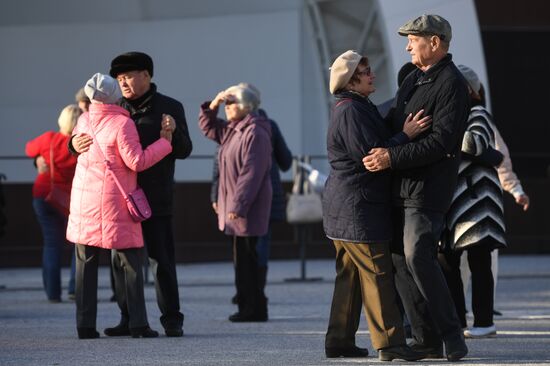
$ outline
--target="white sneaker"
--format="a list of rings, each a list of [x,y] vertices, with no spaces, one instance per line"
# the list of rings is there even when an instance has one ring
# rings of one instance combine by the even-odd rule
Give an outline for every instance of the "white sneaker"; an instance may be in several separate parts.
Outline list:
[[[469,329],[464,330],[464,337],[467,338],[482,338],[493,337],[497,334],[495,325],[491,325],[493,326],[485,327],[473,327]]]

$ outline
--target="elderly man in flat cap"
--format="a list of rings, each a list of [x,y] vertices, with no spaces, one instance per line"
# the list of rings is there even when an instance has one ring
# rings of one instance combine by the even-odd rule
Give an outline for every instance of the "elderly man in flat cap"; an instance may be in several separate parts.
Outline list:
[[[142,147],[147,147],[159,138],[161,127],[172,131],[172,152],[158,163],[145,171],[138,174],[138,184],[145,192],[153,213],[152,217],[142,223],[143,234],[155,281],[158,306],[162,314],[160,320],[165,330],[165,334],[170,337],[179,337],[183,335],[183,315],[180,311],[180,304],[175,262],[175,254],[172,224],[172,211],[175,159],[184,159],[190,155],[192,148],[183,106],[180,102],[158,92],[155,84],[150,81],[153,76],[153,62],[150,56],[141,52],[128,52],[115,57],[111,63],[110,75],[117,79],[123,96],[120,105],[130,112],[131,118],[135,121]],[[117,290],[117,301],[121,311],[121,321],[117,326],[105,329],[106,336],[121,336],[129,334],[125,292]],[[91,142],[90,136],[75,136],[70,143],[76,152],[86,152]]]
[[[452,60],[452,55],[448,53],[452,34],[449,22],[439,15],[423,15],[408,22],[399,29],[398,33],[408,38],[406,49],[417,69],[406,78],[397,93],[396,100],[387,118],[394,132],[401,130],[406,117],[420,109],[433,118],[431,128],[406,144],[385,148],[373,148],[363,160],[365,167],[371,171],[393,170],[394,222],[394,235],[392,247],[396,286],[403,302],[406,313],[411,323],[413,337],[412,348],[437,358],[443,357],[443,343],[448,361],[456,361],[464,357],[468,352],[459,320],[443,274],[437,260],[437,247],[444,224],[445,215],[450,205],[456,185],[461,145],[470,107],[467,84]]]

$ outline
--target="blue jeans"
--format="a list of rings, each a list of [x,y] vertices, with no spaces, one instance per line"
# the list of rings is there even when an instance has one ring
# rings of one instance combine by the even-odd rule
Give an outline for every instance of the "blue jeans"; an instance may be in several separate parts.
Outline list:
[[[256,246],[257,257],[258,267],[267,267],[270,254],[271,232],[271,224],[268,228],[268,232],[264,235],[259,237],[258,238]]]
[[[45,291],[49,300],[57,301],[61,299],[61,264],[63,247],[67,244],[66,235],[67,219],[60,214],[52,207],[41,198],[33,198],[33,207],[38,221],[41,227],[44,247],[43,246],[42,266],[43,282]],[[74,293],[75,272],[74,268],[75,258],[73,250],[71,265],[71,272],[69,286],[69,293]]]

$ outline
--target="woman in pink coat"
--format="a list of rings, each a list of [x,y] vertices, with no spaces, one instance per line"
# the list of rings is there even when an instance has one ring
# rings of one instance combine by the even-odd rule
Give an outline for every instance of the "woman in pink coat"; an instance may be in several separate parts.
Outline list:
[[[171,152],[171,133],[167,130],[161,130],[161,138],[143,150],[141,146],[136,128],[127,111],[115,104],[122,96],[117,81],[109,76],[97,73],[86,83],[85,91],[92,102],[88,113],[81,116],[72,136],[84,134],[90,136],[88,145],[78,157],[77,165],[72,187],[70,211],[67,233],[67,239],[76,244],[76,285],[77,329],[79,338],[98,338],[99,334],[96,330],[97,300],[97,282],[98,260],[100,249],[113,249],[113,268],[115,272],[115,285],[118,293],[125,295],[128,308],[130,334],[134,337],[155,337],[159,334],[150,328],[148,324],[144,299],[142,265],[142,253],[143,241],[140,223],[133,221],[128,211],[125,199],[116,184],[112,174],[114,173],[127,193],[134,191],[137,186],[137,172],[145,170],[155,164]],[[107,170],[105,159],[109,162],[111,171]]]

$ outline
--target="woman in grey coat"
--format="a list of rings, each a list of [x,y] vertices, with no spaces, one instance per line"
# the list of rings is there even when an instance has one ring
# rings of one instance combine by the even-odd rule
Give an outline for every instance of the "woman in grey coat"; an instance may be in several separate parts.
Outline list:
[[[267,301],[258,283],[258,259],[256,248],[258,237],[265,235],[268,231],[272,192],[270,173],[272,148],[271,139],[271,127],[268,120],[256,113],[260,101],[256,93],[244,86],[233,86],[219,93],[213,101],[203,103],[200,110],[199,127],[206,136],[220,145],[218,157],[219,171],[219,180],[217,208],[219,230],[233,237],[237,291],[239,299],[238,304],[238,312],[230,316],[229,320],[234,322],[267,321]],[[218,108],[224,102],[227,121],[217,118]]]

